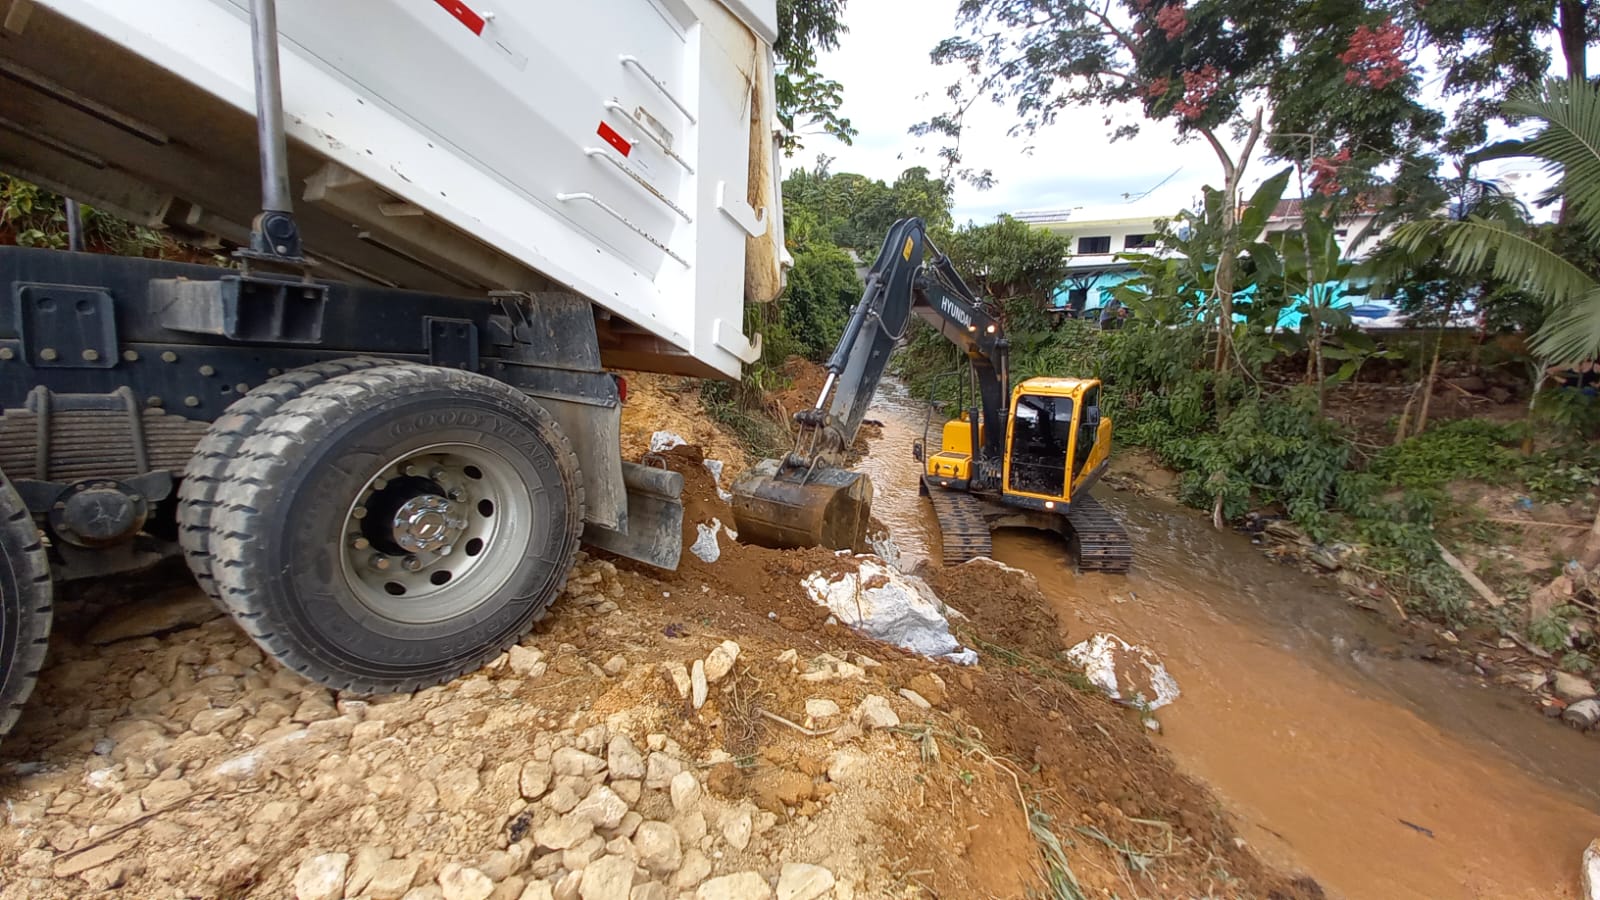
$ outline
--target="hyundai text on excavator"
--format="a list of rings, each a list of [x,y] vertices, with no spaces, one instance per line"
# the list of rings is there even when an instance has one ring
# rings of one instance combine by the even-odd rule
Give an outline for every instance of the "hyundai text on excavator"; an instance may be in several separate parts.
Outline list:
[[[1100,381],[1090,378],[1036,377],[1011,385],[1008,344],[1002,326],[958,276],[950,260],[931,243],[920,218],[895,223],[867,276],[865,290],[827,364],[828,377],[814,407],[796,414],[798,429],[794,447],[784,458],[764,460],[735,483],[733,507],[741,539],[771,547],[861,548],[865,542],[873,492],[869,477],[845,468],[848,453],[895,346],[907,335],[913,313],[965,352],[973,384],[972,404],[943,426],[937,450],[917,443],[913,453],[922,465],[921,492],[930,497],[942,532],[944,564],[951,565],[991,553],[991,528],[1017,526],[1057,531],[1068,541],[1081,571],[1127,572],[1133,554],[1125,531],[1089,492],[1108,464],[1113,423],[1099,411]]]

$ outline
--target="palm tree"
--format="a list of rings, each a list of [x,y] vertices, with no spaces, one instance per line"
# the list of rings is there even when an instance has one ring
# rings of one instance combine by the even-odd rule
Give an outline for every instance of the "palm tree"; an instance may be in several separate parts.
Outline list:
[[[1424,220],[1401,226],[1390,240],[1410,253],[1435,246],[1448,267],[1462,274],[1490,274],[1543,300],[1549,313],[1532,337],[1531,348],[1537,356],[1551,363],[1575,363],[1600,354],[1600,282],[1591,270],[1549,248],[1512,217],[1474,213],[1461,218]],[[1532,137],[1498,143],[1473,154],[1472,160],[1523,158],[1539,159],[1558,180],[1550,192],[1564,201],[1572,225],[1600,250],[1600,86],[1552,79],[1539,87],[1523,91],[1505,105],[1505,113],[1537,122],[1542,127]]]
[[[1397,230],[1391,241],[1412,253],[1434,245],[1448,267],[1464,274],[1489,273],[1543,300],[1549,313],[1531,338],[1531,350],[1547,363],[1566,364],[1592,359],[1600,353],[1600,284],[1593,267],[1565,257],[1507,218],[1472,214],[1460,219],[1441,219],[1408,223]],[[1505,105],[1506,114],[1539,123],[1540,129],[1529,138],[1496,143],[1473,155],[1474,160],[1525,158],[1542,160],[1547,171],[1559,179],[1550,193],[1562,202],[1565,218],[1582,237],[1592,258],[1600,249],[1600,87],[1582,80],[1551,80],[1520,93]],[[1583,555],[1600,558],[1600,513],[1598,509]]]

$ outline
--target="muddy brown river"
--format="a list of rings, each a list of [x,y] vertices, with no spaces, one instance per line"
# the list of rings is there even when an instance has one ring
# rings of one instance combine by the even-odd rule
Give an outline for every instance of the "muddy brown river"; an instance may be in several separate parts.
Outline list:
[[[1073,643],[1102,630],[1155,649],[1181,687],[1181,698],[1158,712],[1162,742],[1184,770],[1210,784],[1264,860],[1314,877],[1330,895],[1355,900],[1577,898],[1581,850],[1600,833],[1600,744],[1536,714],[1525,695],[1404,655],[1401,638],[1319,580],[1266,558],[1241,535],[1216,531],[1195,512],[1101,486],[1095,495],[1123,521],[1135,542],[1135,566],[1127,576],[1076,575],[1060,539],[1028,531],[1003,531],[994,538],[997,559],[1034,573]],[[886,383],[869,414],[885,424],[860,466],[875,482],[874,514],[890,528],[908,566],[937,551],[937,527],[927,502],[918,496],[911,444],[923,434],[925,411],[898,384]]]

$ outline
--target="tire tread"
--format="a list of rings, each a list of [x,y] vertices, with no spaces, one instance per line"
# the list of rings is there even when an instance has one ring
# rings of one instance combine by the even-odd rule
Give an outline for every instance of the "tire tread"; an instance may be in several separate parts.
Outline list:
[[[344,373],[309,388],[278,405],[272,414],[254,423],[250,444],[241,445],[209,495],[214,508],[207,525],[211,568],[222,605],[261,648],[281,664],[330,689],[362,693],[408,692],[446,682],[476,669],[502,653],[536,624],[563,590],[577,554],[584,515],[584,494],[579,462],[571,444],[548,411],[515,388],[485,376],[417,364],[392,364]],[[260,498],[272,490],[317,446],[319,437],[331,433],[357,411],[398,391],[434,387],[449,379],[469,379],[474,389],[498,394],[529,411],[539,435],[550,448],[574,502],[569,505],[564,552],[558,562],[555,579],[520,630],[460,660],[448,670],[424,676],[379,680],[343,672],[300,645],[264,603],[264,593],[257,587],[274,575],[264,570],[258,536],[268,531]]]

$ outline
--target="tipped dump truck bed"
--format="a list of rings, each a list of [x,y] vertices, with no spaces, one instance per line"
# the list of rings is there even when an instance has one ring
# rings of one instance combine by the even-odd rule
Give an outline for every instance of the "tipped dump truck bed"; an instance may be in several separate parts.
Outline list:
[[[605,365],[689,374],[734,376],[759,353],[759,340],[742,334],[742,303],[773,298],[781,287],[782,243],[772,86],[776,13],[771,0],[589,0],[556,4],[534,0],[278,0],[284,106],[300,229],[320,276],[457,296],[485,296],[494,291],[570,290],[595,304]],[[0,169],[191,241],[245,242],[260,201],[248,0],[0,0]]]

